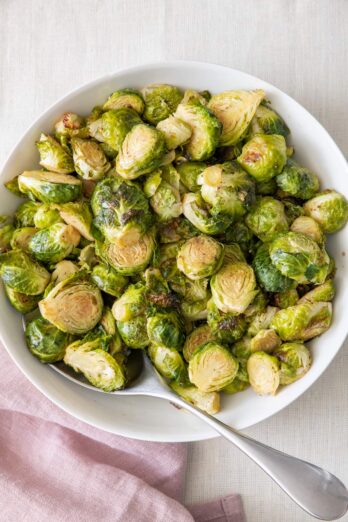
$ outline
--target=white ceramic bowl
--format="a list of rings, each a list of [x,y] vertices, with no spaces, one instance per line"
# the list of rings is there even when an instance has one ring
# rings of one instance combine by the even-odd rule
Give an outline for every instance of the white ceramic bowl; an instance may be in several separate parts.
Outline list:
[[[348,196],[348,166],[343,156],[332,139],[316,119],[294,100],[275,87],[253,76],[225,67],[205,63],[189,62],[170,62],[133,67],[99,79],[73,91],[49,108],[27,131],[12,152],[2,170],[0,192],[0,214],[13,213],[19,201],[3,187],[3,182],[13,177],[24,170],[34,169],[37,165],[37,152],[34,143],[41,131],[49,132],[60,115],[65,111],[73,111],[82,114],[88,114],[92,107],[103,102],[113,90],[126,87],[141,87],[150,83],[169,83],[184,88],[207,89],[214,93],[229,89],[249,89],[262,88],[292,130],[292,138],[298,160],[318,174],[324,188],[334,188]],[[72,415],[92,425],[113,433],[139,439],[166,442],[203,440],[216,436],[215,432],[188,413],[178,410],[166,401],[149,398],[125,397],[103,394],[86,389],[66,379],[50,368],[41,364],[26,350],[21,323],[21,316],[12,309],[1,290],[0,295],[0,336],[10,355],[29,380],[44,394],[56,404]],[[244,429],[275,414],[296,399],[314,383],[331,362],[345,339],[348,327],[346,308],[348,301],[347,259],[344,255],[344,249],[348,242],[348,227],[329,239],[328,246],[337,263],[337,294],[334,305],[334,321],[329,331],[311,343],[313,351],[313,364],[311,370],[300,380],[280,390],[276,397],[259,397],[250,390],[233,396],[222,396],[222,409],[218,416],[223,421],[239,429]]]

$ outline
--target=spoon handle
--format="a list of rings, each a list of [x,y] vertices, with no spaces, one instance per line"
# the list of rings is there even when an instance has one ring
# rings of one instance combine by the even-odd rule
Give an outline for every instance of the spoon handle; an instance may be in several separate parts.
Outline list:
[[[332,474],[327,471],[312,464],[281,452],[236,431],[219,420],[187,403],[180,401],[181,405],[209,424],[216,431],[236,446],[256,463],[288,494],[290,498],[309,514],[321,520],[335,520],[340,518],[346,513],[348,506],[348,491],[342,482]]]

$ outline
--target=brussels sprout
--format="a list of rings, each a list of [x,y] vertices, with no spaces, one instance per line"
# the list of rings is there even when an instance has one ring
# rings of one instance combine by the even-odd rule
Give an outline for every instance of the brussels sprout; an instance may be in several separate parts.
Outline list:
[[[256,248],[256,242],[257,240],[250,229],[247,227],[245,223],[240,221],[233,224],[226,229],[225,234],[225,241],[228,243],[237,243],[245,255],[253,254]]]
[[[150,344],[148,351],[149,356],[153,364],[159,373],[164,377],[170,380],[175,380],[183,384],[187,379],[187,372],[185,364],[180,353],[175,348],[159,344]]]
[[[205,91],[199,92],[195,90],[191,89],[187,89],[184,93],[184,97],[182,98],[181,103],[187,103],[191,101],[199,101],[202,105],[206,106],[209,101],[211,97],[209,91]]]
[[[273,135],[257,134],[243,146],[242,153],[237,159],[238,163],[258,182],[267,181],[274,177],[281,172],[287,160],[286,147],[286,143],[284,137],[280,135]]]
[[[189,377],[191,382],[196,385],[199,390],[206,392],[219,391],[233,381],[236,376],[238,369],[238,362],[226,348],[215,342],[209,342],[195,352],[189,362]]]
[[[269,252],[269,245],[265,244],[261,244],[257,250],[254,258],[252,264],[257,280],[261,287],[268,292],[283,292],[289,290],[295,286],[294,281],[280,272],[272,263]]]
[[[140,176],[151,172],[163,164],[167,150],[163,134],[159,131],[145,124],[140,124],[133,127],[124,141],[121,149],[116,161],[116,170],[119,175],[126,179],[134,179]]]
[[[4,224],[0,224],[0,254],[1,254],[11,249],[11,240],[15,230],[14,226],[10,223],[6,223]],[[2,217],[1,215],[0,218]]]
[[[152,208],[157,215],[160,221],[166,221],[178,217],[182,212],[182,207],[181,198],[179,190],[179,185],[180,181],[179,176],[174,167],[163,167],[163,168],[149,175],[144,185],[144,192],[150,199],[150,204]]]
[[[15,176],[14,178],[4,183],[5,188],[11,192],[15,195],[19,197],[22,197],[22,194],[20,190],[19,191],[18,180],[18,176]]]
[[[294,288],[287,290],[274,294],[274,302],[275,306],[281,309],[284,309],[294,305],[298,303],[299,297],[297,290]],[[322,300],[326,300],[324,299],[319,299]]]
[[[149,344],[149,340],[147,334],[146,326],[147,322],[145,316],[141,316],[133,318],[127,321],[118,321],[117,324],[118,331],[122,339],[126,345],[133,349],[138,349],[145,348]]]
[[[122,357],[124,354],[124,345],[117,329],[116,322],[111,310],[109,307],[104,307],[102,316],[98,325],[83,338],[91,340],[98,338],[102,340],[105,345],[105,350],[109,352],[112,356],[116,358],[118,362],[122,362]]]
[[[232,345],[232,354],[244,365],[251,354],[251,338],[247,336],[244,336],[244,337]],[[240,367],[242,366],[240,363]]]
[[[233,381],[229,385],[225,386],[222,390],[224,393],[231,394],[237,393],[243,391],[249,387],[249,382],[243,381],[242,380],[238,378],[238,372],[237,375]]]
[[[84,340],[76,341],[69,345],[66,349],[64,360],[65,364],[72,367],[77,372],[81,372],[90,383],[106,392],[110,392],[115,390],[124,388],[126,382],[125,369],[111,355],[100,348],[100,341],[97,340],[84,342]]]
[[[128,283],[128,279],[115,271],[114,269],[104,263],[95,265],[92,271],[91,277],[95,284],[102,290],[107,293],[116,297],[120,297],[123,291]]]
[[[344,227],[348,219],[348,203],[345,197],[341,194],[333,190],[327,190],[312,198],[304,204],[304,209],[305,213],[319,223],[322,229],[326,233],[334,233]]]
[[[159,224],[158,230],[159,232],[159,238],[161,243],[169,244],[184,240],[199,234],[199,232],[197,229],[189,220],[182,216],[181,216],[163,224]]]
[[[145,105],[140,93],[133,89],[126,88],[126,89],[117,90],[112,93],[104,104],[102,109],[106,111],[108,110],[113,109],[127,108],[132,109],[141,115],[144,111]]]
[[[259,199],[256,204],[247,215],[245,221],[248,226],[256,236],[263,241],[270,241],[279,233],[288,231],[288,224],[283,205],[281,202],[269,196],[266,196]]]
[[[162,313],[157,313],[147,319],[147,332],[150,342],[172,348],[180,349],[184,341],[183,325],[177,313],[173,311],[172,312]]]
[[[81,193],[81,181],[73,176],[42,171],[26,171],[19,175],[18,179],[20,190],[31,198],[35,198],[45,203],[63,203],[73,201],[79,198]]]
[[[35,214],[34,213],[33,223],[36,228],[41,229],[46,228],[54,224],[60,222],[64,222],[61,218],[59,210],[54,205],[46,204],[40,204]]]
[[[15,224],[17,228],[24,227],[33,227],[35,224],[35,216],[37,211],[41,208],[41,204],[37,202],[31,201],[26,201],[20,205],[16,210],[14,217]]]
[[[282,172],[276,178],[276,183],[281,191],[286,194],[300,199],[307,200],[313,197],[318,192],[320,185],[318,177],[308,169],[300,166],[293,160],[289,159]]]
[[[45,268],[31,258],[24,252],[20,250],[12,250],[0,255],[0,276],[4,284],[17,292],[32,296],[39,295],[43,293],[50,280],[50,274]]]
[[[188,142],[192,134],[191,128],[188,124],[181,120],[173,116],[170,116],[164,120],[160,121],[157,126],[157,129],[163,133],[168,150],[176,149],[178,147],[183,145]]]
[[[288,199],[283,199],[282,202],[284,206],[285,213],[288,221],[289,226],[299,217],[304,215],[304,211],[303,207],[297,204],[292,200]]]
[[[99,144],[91,140],[87,140],[79,138],[74,138],[71,140],[71,144],[73,155],[73,159],[76,172],[83,178],[89,180],[98,180],[104,177],[106,173],[110,170],[111,166],[106,157],[103,150]]]
[[[246,329],[246,321],[244,316],[240,315],[236,315],[229,313],[224,313],[219,310],[212,299],[208,303],[208,313],[207,320],[211,331],[214,335],[216,339],[224,343],[233,343],[242,338]]]
[[[251,386],[258,395],[275,395],[276,392],[280,384],[280,364],[277,358],[262,351],[254,352],[249,358],[247,362],[247,369]]]
[[[59,361],[64,358],[66,348],[70,341],[70,336],[66,333],[61,331],[44,319],[45,318],[40,317],[29,322],[26,327],[25,334],[27,345],[32,354],[36,356],[42,363],[51,363]]]
[[[154,236],[151,230],[149,233],[144,234],[138,242],[128,246],[122,247],[115,244],[106,242],[102,244],[97,242],[97,255],[119,273],[124,275],[129,276],[142,272],[148,265],[153,257],[155,245]]]
[[[186,193],[183,198],[183,212],[186,218],[200,231],[209,235],[215,235],[224,232],[232,220],[227,215],[210,215],[209,210],[207,206],[199,193]]]
[[[89,127],[90,124],[96,121],[102,116],[103,112],[105,112],[101,106],[95,106],[86,118],[86,125]]]
[[[141,236],[147,231],[152,223],[152,217],[149,209],[149,205],[146,197],[138,184],[123,179],[118,176],[113,176],[100,181],[97,185],[94,191],[91,201],[91,206],[95,217],[94,224],[110,242],[115,243],[122,248],[136,244],[141,240]]]
[[[84,272],[79,272],[57,284],[39,304],[39,308],[42,316],[59,329],[64,332],[79,335],[83,334],[94,328],[102,316],[103,302],[100,291],[89,279]]]
[[[218,413],[220,409],[220,398],[218,392],[203,392],[199,390],[199,389],[192,385],[183,385],[179,383],[174,381],[170,385],[173,390],[181,397],[186,401],[198,408],[206,412],[211,415]]]
[[[27,314],[27,313],[31,312],[37,308],[40,296],[30,296],[23,293],[17,291],[11,288],[4,284],[5,291],[9,301],[12,306],[19,312],[23,314]]]
[[[220,146],[226,146],[235,145],[242,138],[254,116],[257,108],[265,95],[263,90],[246,91],[240,90],[230,90],[212,96],[209,102],[208,107],[222,123],[223,127],[220,142]]]
[[[66,203],[59,207],[59,211],[61,217],[67,225],[70,225],[76,229],[81,235],[81,236],[90,241],[94,241],[94,238],[91,232],[92,220],[92,214],[89,206],[87,202],[73,202],[69,203]]]
[[[251,352],[264,351],[262,352],[271,353],[277,348],[281,345],[281,340],[274,330],[270,329],[265,329],[259,331],[251,340],[250,346]]]
[[[70,138],[74,136],[84,137],[88,137],[88,130],[85,124],[85,119],[75,113],[69,112],[65,112],[61,117],[55,124],[55,134],[58,139],[62,137],[68,137]]]
[[[241,262],[246,262],[245,256],[244,255],[238,243],[233,243],[229,244],[225,244],[224,247],[224,258],[223,262],[224,264],[228,263]]]
[[[146,287],[141,283],[137,283],[137,284],[129,286],[120,298],[116,300],[112,308],[113,315],[116,320],[118,330],[124,342],[132,348],[144,348],[150,343],[147,334],[146,323],[147,321],[145,315],[147,306],[146,301]]]
[[[310,368],[311,364],[311,355],[309,350],[304,344],[296,342],[291,343],[283,343],[273,354],[281,361],[280,368],[280,384],[285,385],[290,384],[304,376]]]
[[[175,113],[175,117],[188,124],[191,129],[192,133],[189,143],[185,146],[185,150],[190,159],[196,161],[202,161],[212,156],[218,144],[222,126],[218,119],[204,106],[196,100],[192,100],[186,103],[180,103]]]
[[[15,229],[12,235],[10,243],[12,249],[20,249],[28,253],[29,253],[29,245],[31,238],[37,233],[37,229],[33,227],[24,227]]]
[[[273,318],[271,322],[271,326],[284,341],[301,340],[308,340],[314,337],[318,336],[327,331],[331,324],[332,316],[332,307],[331,303],[323,302],[308,302],[300,304],[278,311]]]
[[[144,119],[156,126],[161,121],[165,119],[169,116],[174,113],[183,96],[177,87],[165,84],[152,84],[147,86],[142,90],[142,94],[145,101],[145,110],[143,115]]]
[[[279,310],[277,307],[267,306],[265,310],[261,312],[259,312],[254,316],[249,324],[248,331],[247,329],[247,334],[249,337],[253,337],[257,335],[259,331],[269,329],[273,318]]]
[[[141,119],[138,114],[138,113],[131,109],[127,108],[122,108],[114,110],[110,110],[102,114],[100,118],[88,124],[90,136],[101,142],[105,143],[117,151],[119,152],[127,135],[135,125],[142,123]]]
[[[209,293],[207,297],[201,300],[193,301],[187,300],[189,301],[184,300],[181,304],[181,308],[182,314],[185,319],[189,321],[197,321],[202,320],[207,318],[207,304],[211,296]]]
[[[66,260],[62,260],[56,264],[51,276],[51,281],[52,283],[57,284],[73,275],[74,274],[79,271],[79,267],[74,263],[72,261]]]
[[[199,326],[192,331],[186,338],[183,348],[183,355],[186,361],[189,362],[196,350],[197,350],[201,347],[208,342],[216,340],[210,328],[207,324],[203,325]]]
[[[237,262],[224,265],[212,278],[210,282],[213,300],[216,306],[223,312],[229,312],[237,314],[243,313],[253,300],[257,293],[255,276],[252,268],[244,262]]]
[[[305,294],[301,298],[298,302],[298,304],[306,303],[310,303],[324,301],[329,302],[327,301],[332,301],[335,295],[335,288],[333,280],[330,279]]]
[[[85,247],[81,249],[79,256],[79,265],[84,269],[91,271],[94,266],[97,265],[100,261],[96,254],[95,248],[95,244],[90,244]]]
[[[105,156],[109,161],[112,160],[114,160],[116,157],[118,152],[109,145],[107,143],[101,142],[100,141],[99,145]]]
[[[193,192],[200,190],[200,186],[197,182],[199,175],[207,168],[207,164],[203,162],[191,161],[183,161],[176,166],[176,169],[179,174],[181,183],[190,191]]]
[[[269,252],[271,260],[274,266],[285,276],[295,280],[300,283],[311,283],[319,284],[324,282],[328,274],[330,261],[325,249],[321,249],[315,241],[303,234],[292,232],[279,235],[271,244]]]
[[[223,245],[222,245],[212,238],[204,235],[199,235],[188,240],[182,245],[178,253],[177,262],[178,268],[189,278],[193,280],[208,277],[214,274],[220,267],[223,261],[224,251]]]
[[[74,172],[74,164],[71,155],[52,137],[42,133],[39,139],[36,143],[40,156],[40,165],[49,171],[60,174],[68,174]],[[22,190],[19,184],[20,191]]]
[[[37,260],[47,263],[56,263],[62,260],[70,254],[74,248],[79,244],[80,238],[80,234],[73,226],[60,223],[57,223],[47,228],[41,230],[31,237],[29,244],[29,250]]]
[[[271,179],[266,181],[256,182],[256,194],[259,195],[275,195],[277,191],[277,184],[275,178],[271,178]]]
[[[315,241],[320,245],[323,245],[325,241],[325,237],[321,229],[319,224],[312,218],[308,216],[301,216],[296,218],[291,225],[290,230],[293,232],[301,233],[309,237]]]
[[[268,303],[268,299],[267,295],[263,292],[259,291],[252,302],[247,308],[244,313],[245,317],[246,317],[250,320],[254,318],[258,313],[263,312],[264,312]]]
[[[284,121],[279,114],[266,103],[263,102],[257,107],[254,118],[252,119],[250,127],[250,131],[252,135],[257,133],[282,135],[282,136],[286,137],[290,134],[290,130]]]
[[[199,177],[198,182],[201,186],[201,194],[206,203],[212,206],[210,213],[213,215],[225,214],[236,220],[244,215],[255,201],[255,185],[252,179],[246,173],[242,171],[238,165],[233,162],[227,162],[223,164],[211,166],[205,169]]]

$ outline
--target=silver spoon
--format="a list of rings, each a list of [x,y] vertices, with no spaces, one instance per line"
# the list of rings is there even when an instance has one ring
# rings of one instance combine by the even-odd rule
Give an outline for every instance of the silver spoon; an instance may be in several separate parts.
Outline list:
[[[144,365],[138,378],[127,388],[121,391],[110,392],[115,395],[141,395],[165,399],[189,411],[208,424],[221,435],[231,442],[263,469],[289,496],[296,503],[305,511],[317,519],[331,521],[341,518],[346,512],[348,507],[348,491],[342,482],[332,474],[325,470],[312,464],[281,452],[240,433],[217,419],[193,406],[174,393],[145,357],[140,363]],[[92,390],[105,393],[89,384],[81,374],[77,374],[63,363],[59,363],[50,366],[70,380]]]

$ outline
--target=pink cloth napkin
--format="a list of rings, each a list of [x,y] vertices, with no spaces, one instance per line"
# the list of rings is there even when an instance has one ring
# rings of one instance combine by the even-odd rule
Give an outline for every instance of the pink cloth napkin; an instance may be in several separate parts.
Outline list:
[[[240,496],[232,495],[206,504],[185,507],[180,503],[183,492],[186,467],[187,448],[186,444],[167,444],[138,441],[116,436],[92,427],[75,419],[58,408],[33,387],[11,360],[4,348],[0,347],[0,520],[8,522],[110,522],[214,522],[245,522]]]

